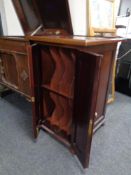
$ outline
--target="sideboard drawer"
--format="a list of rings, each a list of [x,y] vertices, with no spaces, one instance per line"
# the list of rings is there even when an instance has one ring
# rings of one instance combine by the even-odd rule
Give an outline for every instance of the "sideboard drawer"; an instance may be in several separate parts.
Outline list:
[[[27,53],[26,48],[26,42],[22,41],[24,42],[17,40],[19,41],[15,40],[10,40],[0,39],[0,51],[4,51],[15,52],[19,52],[25,54]]]

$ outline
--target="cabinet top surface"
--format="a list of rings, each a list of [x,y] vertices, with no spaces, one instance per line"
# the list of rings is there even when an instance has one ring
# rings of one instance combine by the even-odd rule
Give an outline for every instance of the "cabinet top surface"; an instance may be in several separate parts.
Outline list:
[[[88,46],[99,45],[115,43],[125,40],[126,40],[125,38],[115,37],[110,38],[104,37],[92,37],[76,36],[30,36],[26,38],[30,40],[31,41],[42,42],[47,43],[58,44],[67,45],[82,46],[86,46],[84,47]]]
[[[21,42],[26,41],[28,41],[26,38],[21,36],[22,37],[18,36],[0,36],[0,40],[2,41],[3,40],[7,41],[5,40],[18,41],[20,42],[21,40]]]

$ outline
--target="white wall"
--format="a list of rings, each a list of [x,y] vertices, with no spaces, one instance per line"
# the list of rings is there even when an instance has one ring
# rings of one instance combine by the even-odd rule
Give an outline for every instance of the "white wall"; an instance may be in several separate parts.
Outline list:
[[[74,35],[86,35],[87,33],[87,22],[86,15],[87,17],[86,4],[86,0],[68,0],[69,2],[71,16],[72,22],[73,27]]]
[[[3,31],[4,35],[7,35],[7,25],[6,21],[5,12],[3,0],[0,0],[0,11],[2,22]]]
[[[24,35],[24,34],[19,21],[15,11],[12,3],[11,0],[3,0],[5,12],[6,19],[7,25],[7,34],[10,36],[19,36]]]

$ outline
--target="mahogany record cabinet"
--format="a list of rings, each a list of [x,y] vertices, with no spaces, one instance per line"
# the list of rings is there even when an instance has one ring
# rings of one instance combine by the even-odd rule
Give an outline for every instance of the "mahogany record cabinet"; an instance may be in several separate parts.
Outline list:
[[[69,8],[67,0],[27,0],[12,0],[23,29],[25,33],[25,37],[8,37],[0,38],[0,67],[1,71],[0,78],[1,83],[2,83],[26,96],[32,103],[33,119],[33,125],[34,137],[37,138],[39,131],[42,129],[46,131],[69,148],[78,157],[84,168],[87,168],[89,163],[89,158],[93,134],[104,122],[108,88],[109,81],[114,59],[117,43],[122,40],[119,38],[108,38],[90,37],[74,36],[73,33],[72,25]]]

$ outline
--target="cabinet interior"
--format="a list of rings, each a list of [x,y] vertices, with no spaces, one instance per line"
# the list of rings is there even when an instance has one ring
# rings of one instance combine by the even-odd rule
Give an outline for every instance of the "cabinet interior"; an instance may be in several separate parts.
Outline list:
[[[67,139],[69,139],[71,135],[72,129],[73,107],[74,97],[74,93],[75,71],[75,65],[76,59],[74,51],[72,49],[68,49],[60,47],[52,46],[43,46],[41,45],[39,50],[39,54],[37,54],[36,59],[38,59],[39,69],[39,81],[41,92],[40,90],[41,106],[41,115],[43,124],[52,130],[59,135]]]

